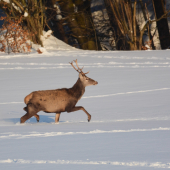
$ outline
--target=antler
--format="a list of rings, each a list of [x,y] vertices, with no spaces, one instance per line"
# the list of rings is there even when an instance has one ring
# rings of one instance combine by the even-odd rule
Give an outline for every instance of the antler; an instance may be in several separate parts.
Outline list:
[[[84,72],[82,70],[84,67],[83,65],[82,69],[79,68],[77,61],[77,59],[73,61],[77,64],[76,65],[81,72]]]
[[[79,70],[74,67],[73,62],[69,62],[76,71],[80,73]]]
[[[74,69],[78,72],[82,74],[84,74],[84,75],[89,73],[89,71],[85,73],[82,72],[84,71],[82,71],[84,67],[83,65],[82,70],[78,65],[77,60],[78,59],[74,60],[69,64],[71,64]],[[78,69],[77,70],[73,64],[73,61],[75,62]]]

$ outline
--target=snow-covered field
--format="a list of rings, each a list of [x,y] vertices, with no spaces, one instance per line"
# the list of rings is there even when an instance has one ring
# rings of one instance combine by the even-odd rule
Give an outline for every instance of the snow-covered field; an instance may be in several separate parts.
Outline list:
[[[71,48],[63,50],[48,50],[42,54],[37,54],[35,51],[30,54],[8,54],[0,53],[0,140],[0,170],[10,169],[15,170],[22,169],[26,170],[35,169],[62,169],[77,170],[94,169],[98,170],[108,169],[139,170],[170,168],[170,63],[170,51],[117,52],[102,52],[77,50]],[[83,106],[92,116],[91,122],[87,123],[87,117],[85,113],[81,111],[70,113],[62,113],[60,117],[60,122],[56,124],[54,122],[55,114],[39,112],[40,118],[39,124],[34,117],[30,119],[24,124],[20,125],[20,117],[24,115],[23,107],[25,107],[23,100],[26,95],[33,91],[39,90],[54,89],[65,87],[69,88],[75,83],[78,77],[78,73],[68,63],[77,58],[79,65],[84,67],[85,72],[90,70],[89,77],[97,81],[99,85],[87,87],[84,95],[77,105]]]

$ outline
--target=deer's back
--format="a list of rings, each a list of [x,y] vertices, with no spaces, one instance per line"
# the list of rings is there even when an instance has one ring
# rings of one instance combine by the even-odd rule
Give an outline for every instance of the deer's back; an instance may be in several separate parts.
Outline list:
[[[75,106],[75,105],[77,102],[76,98],[72,95],[72,91],[70,89],[62,88],[64,89],[51,90],[37,91],[33,92],[27,96],[25,97],[25,101],[29,102],[25,104],[31,103],[35,105],[40,110],[47,112],[54,112],[54,113],[67,111],[69,108]]]

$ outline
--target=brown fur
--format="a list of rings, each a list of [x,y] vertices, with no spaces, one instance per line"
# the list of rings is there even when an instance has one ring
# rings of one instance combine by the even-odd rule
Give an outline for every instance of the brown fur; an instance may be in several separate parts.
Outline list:
[[[68,89],[66,88],[53,90],[37,91],[31,93],[25,97],[24,101],[27,106],[23,109],[27,112],[24,116],[21,117],[21,123],[23,123],[27,120],[33,116],[35,116],[38,122],[40,117],[36,114],[40,111],[43,111],[49,113],[56,113],[56,117],[55,122],[59,122],[60,113],[63,112],[71,112],[79,110],[83,110],[87,115],[88,117],[88,121],[90,121],[91,117],[91,115],[82,107],[75,107],[76,103],[80,100],[85,91],[85,87],[90,85],[94,85],[98,84],[97,82],[92,79],[88,78],[85,74],[79,73],[79,78],[73,87]]]

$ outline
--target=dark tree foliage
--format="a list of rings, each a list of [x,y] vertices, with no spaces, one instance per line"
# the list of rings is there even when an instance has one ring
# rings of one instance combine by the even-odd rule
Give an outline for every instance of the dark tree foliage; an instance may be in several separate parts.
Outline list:
[[[63,20],[58,20],[56,17],[57,14],[55,5],[56,3],[56,1],[54,0],[48,0],[50,1],[46,1],[46,5],[47,9],[46,11],[47,21],[49,26],[53,31],[54,36],[58,38],[68,44],[68,37],[66,35],[65,31],[63,27]],[[47,27],[46,29],[48,29]]]
[[[83,49],[93,50],[97,50],[101,49],[96,34],[92,19],[90,7],[91,1],[89,0],[61,0],[63,1],[57,0],[58,3],[60,8],[61,8],[63,19],[62,19],[68,27],[69,29],[67,33],[68,35],[75,38],[78,42],[79,46]]]
[[[167,18],[166,17],[158,21],[157,22],[157,26],[159,34],[159,36],[162,50],[163,49],[167,49],[170,45],[170,36],[168,24]],[[166,13],[165,8],[165,1],[163,0],[153,0],[156,16],[156,18],[160,18],[161,17]]]

